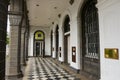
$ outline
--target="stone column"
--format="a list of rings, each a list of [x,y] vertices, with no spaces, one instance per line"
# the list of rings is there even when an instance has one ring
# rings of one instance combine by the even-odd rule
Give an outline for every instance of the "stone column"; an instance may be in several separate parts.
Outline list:
[[[55,58],[56,58],[56,36],[54,31],[53,34],[53,53],[52,57]]]
[[[9,53],[8,71],[7,76],[9,80],[15,80],[18,78],[16,77],[21,77],[22,75],[20,60],[21,56],[21,49],[20,51],[21,47],[21,30],[22,22],[21,24],[22,20],[21,22],[22,18],[21,20],[22,16],[22,0],[10,0],[10,12],[9,10],[10,18],[9,16],[10,22],[10,27],[11,25],[10,34],[10,46],[9,51],[10,55]],[[14,79],[11,79],[11,77],[14,77]]]
[[[63,27],[60,27],[59,32],[59,38],[60,36],[59,41],[59,47],[61,47],[61,57],[59,57],[59,61],[64,62],[64,34]]]
[[[7,19],[8,5],[8,0],[0,0],[0,80],[5,80],[5,61],[6,47],[6,35],[7,23]]]
[[[24,60],[24,55],[25,57],[24,52],[24,34],[25,30],[26,29],[22,28],[21,33],[21,63],[22,65],[26,65],[25,61]]]
[[[23,40],[24,38],[23,45],[23,65],[26,66],[26,53],[25,52],[26,50],[25,45],[26,47],[25,42],[26,40],[25,35],[25,31],[24,33],[24,37]]]
[[[28,46],[29,40],[29,36],[28,32],[26,32],[25,37],[25,49],[26,59],[25,57],[26,61],[28,61]]]
[[[8,71],[7,75],[8,79],[11,77],[18,78],[16,77],[21,77],[22,75],[22,73],[20,69],[21,68],[20,65],[21,67],[20,62],[20,51],[19,53],[20,49],[20,40],[18,39],[21,39],[21,34],[20,36],[21,32],[20,34],[21,30],[20,32],[21,27],[20,29],[21,26],[19,25],[21,20],[21,16],[15,15],[10,15],[10,27],[11,25],[10,34],[10,46],[9,51],[10,55],[9,56],[9,61],[8,59],[9,62],[8,67]]]

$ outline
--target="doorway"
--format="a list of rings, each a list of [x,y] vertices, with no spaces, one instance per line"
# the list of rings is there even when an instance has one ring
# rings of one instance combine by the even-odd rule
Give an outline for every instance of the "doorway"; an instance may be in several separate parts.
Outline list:
[[[43,49],[44,43],[43,41],[36,41],[35,44],[36,44],[35,48],[36,46],[36,50],[35,53],[36,51],[36,56],[38,56],[42,57],[44,52],[44,47]]]
[[[70,64],[70,35],[68,35],[64,37],[64,43],[65,41],[64,50],[64,56],[65,62],[66,64]]]
[[[40,31],[36,31],[34,34],[34,51],[33,56],[40,57],[44,57],[45,55],[45,37],[44,32],[39,30]]]

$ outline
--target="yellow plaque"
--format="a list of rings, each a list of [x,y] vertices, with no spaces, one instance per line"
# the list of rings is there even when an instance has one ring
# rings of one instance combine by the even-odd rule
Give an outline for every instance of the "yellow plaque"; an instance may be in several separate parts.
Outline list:
[[[105,48],[105,55],[104,53],[105,57],[106,58],[115,59],[119,59],[119,55],[118,50],[117,48]]]

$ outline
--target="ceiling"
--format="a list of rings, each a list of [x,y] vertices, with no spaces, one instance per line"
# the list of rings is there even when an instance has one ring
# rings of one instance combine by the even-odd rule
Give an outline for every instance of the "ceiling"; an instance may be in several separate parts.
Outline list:
[[[51,23],[54,22],[58,17],[58,15],[62,13],[70,4],[69,5],[69,0],[27,0],[27,6],[29,13],[28,14],[30,22],[31,27],[32,26],[36,26],[49,27],[53,24]]]

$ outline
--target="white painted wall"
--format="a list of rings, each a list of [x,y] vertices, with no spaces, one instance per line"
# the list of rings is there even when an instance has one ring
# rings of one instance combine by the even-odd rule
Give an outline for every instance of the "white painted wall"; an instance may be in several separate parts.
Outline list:
[[[80,69],[80,44],[78,44],[79,40],[78,42],[79,39],[77,38],[81,38],[79,36],[79,32],[77,32],[81,30],[78,30],[78,27],[80,26],[77,25],[78,21],[77,20],[77,16],[79,8],[79,5],[83,2],[80,0],[75,0],[74,4],[69,6],[61,15],[61,18],[59,19],[57,19],[57,23],[56,24],[52,25],[55,26],[57,24],[59,25],[59,47],[61,47],[61,56],[63,57],[59,57],[59,61],[63,62],[64,60],[64,46],[62,46],[66,44],[63,43],[64,41],[63,35],[64,37],[63,30],[63,25],[66,15],[69,15],[70,19],[70,57],[69,58],[70,62],[70,66],[76,69]],[[76,63],[74,62],[72,62],[72,51],[71,53],[72,49],[72,46],[75,46],[76,48]],[[55,29],[55,28],[54,26],[53,29],[54,31]],[[54,52],[53,53],[54,55]]]
[[[108,59],[104,57],[104,49],[107,48],[118,48],[120,51],[120,36],[119,38],[120,30],[120,0],[99,0],[97,7],[98,7],[99,11],[99,20],[100,36],[100,50],[101,66],[101,80],[120,80],[120,60]],[[119,56],[120,58],[120,55]]]
[[[33,56],[33,40],[35,31],[40,30],[44,32],[45,34],[45,55],[50,56],[51,55],[50,46],[50,28],[48,27],[43,27],[35,26],[31,26],[30,31],[29,45],[29,51],[28,49],[29,53],[28,56]]]

